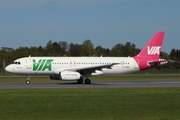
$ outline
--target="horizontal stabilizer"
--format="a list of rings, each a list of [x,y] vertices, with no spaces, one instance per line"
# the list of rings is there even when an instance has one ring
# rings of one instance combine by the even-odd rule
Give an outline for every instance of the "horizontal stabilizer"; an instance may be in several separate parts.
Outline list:
[[[160,65],[163,65],[168,63],[169,62],[165,59],[159,59],[159,61],[150,61],[147,63],[151,66],[158,65],[156,64]]]

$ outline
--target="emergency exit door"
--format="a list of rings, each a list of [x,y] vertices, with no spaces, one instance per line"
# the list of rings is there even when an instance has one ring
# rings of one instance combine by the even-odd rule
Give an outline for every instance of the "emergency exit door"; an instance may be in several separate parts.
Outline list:
[[[26,59],[26,67],[27,69],[31,69],[31,59],[27,58],[29,59]]]

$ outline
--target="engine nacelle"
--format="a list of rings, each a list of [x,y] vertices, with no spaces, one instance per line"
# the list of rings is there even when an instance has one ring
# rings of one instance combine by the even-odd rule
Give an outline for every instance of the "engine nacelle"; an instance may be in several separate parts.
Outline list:
[[[99,70],[95,70],[95,72],[93,73],[90,74],[92,75],[102,75],[103,73],[103,72]]]
[[[80,73],[73,71],[63,71],[58,74],[60,75],[50,75],[50,78],[53,80],[76,80],[80,79],[81,76]]]
[[[80,79],[81,76],[80,73],[73,71],[62,71],[64,72],[60,72],[61,79],[64,80],[76,80]]]

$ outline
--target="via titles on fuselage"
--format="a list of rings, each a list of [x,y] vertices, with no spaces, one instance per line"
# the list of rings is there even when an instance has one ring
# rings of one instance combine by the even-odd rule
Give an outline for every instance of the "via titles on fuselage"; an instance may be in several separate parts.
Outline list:
[[[47,69],[47,70],[51,71],[52,67],[51,63],[53,62],[53,59],[42,59],[38,60],[38,61],[37,63],[35,59],[33,59],[33,71],[43,71]]]

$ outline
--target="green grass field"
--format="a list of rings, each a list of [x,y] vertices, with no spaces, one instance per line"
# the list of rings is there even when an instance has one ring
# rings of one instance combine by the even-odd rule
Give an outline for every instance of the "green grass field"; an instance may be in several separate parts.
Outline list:
[[[0,90],[0,120],[180,120],[180,88],[134,88],[130,89],[126,88],[108,89],[80,89],[43,89],[27,90],[23,89],[19,90]],[[122,76],[103,76],[90,77],[92,81],[95,80],[168,80],[175,79],[179,80],[180,75],[124,75]],[[9,77],[0,77],[0,82],[25,82],[26,78],[22,77],[13,76]],[[47,77],[32,77],[30,82],[53,82]],[[61,82],[59,81],[53,81],[56,82]]]
[[[78,89],[66,89],[36,90],[0,90],[0,120],[180,120],[180,88],[141,88],[139,89]]]

